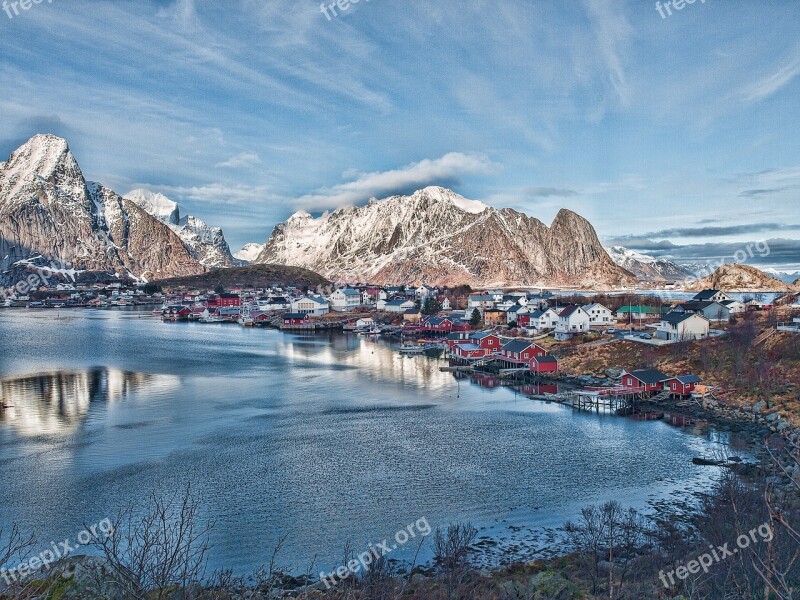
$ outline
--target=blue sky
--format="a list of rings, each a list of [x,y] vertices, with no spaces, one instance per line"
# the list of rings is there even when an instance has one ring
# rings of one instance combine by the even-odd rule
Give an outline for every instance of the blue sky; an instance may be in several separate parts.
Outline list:
[[[771,256],[760,263],[800,268],[800,41],[797,35],[800,4],[789,0],[698,0],[662,19],[654,2],[615,0],[556,1],[364,0],[328,19],[314,0],[126,1],[47,0],[11,16],[0,12],[0,155],[5,156],[35,132],[51,132],[67,138],[86,175],[122,193],[141,186],[164,193],[207,222],[222,226],[232,247],[266,240],[274,225],[302,207],[314,212],[438,184],[498,207],[510,206],[549,222],[563,206],[592,220],[603,241],[687,259],[731,254],[748,241],[775,240]]]

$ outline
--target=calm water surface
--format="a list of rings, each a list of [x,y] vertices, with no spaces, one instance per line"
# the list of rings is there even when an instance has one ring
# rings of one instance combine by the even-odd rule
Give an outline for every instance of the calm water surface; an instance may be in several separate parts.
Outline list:
[[[0,498],[0,528],[18,520],[36,531],[43,548],[117,512],[129,501],[142,505],[151,490],[170,495],[190,480],[206,517],[215,519],[211,567],[230,566],[245,574],[265,562],[278,538],[288,535],[283,562],[303,572],[315,558],[317,569],[338,567],[347,540],[357,549],[381,541],[423,516],[434,527],[471,519],[486,537],[501,538],[522,557],[548,549],[547,528],[557,527],[587,504],[616,498],[629,505],[690,500],[690,490],[707,487],[711,471],[690,464],[692,456],[711,453],[727,440],[712,432],[700,436],[659,423],[577,413],[560,406],[533,401],[509,389],[481,387],[440,372],[437,359],[401,357],[388,346],[347,335],[296,335],[229,325],[167,324],[137,311],[50,311],[0,310],[0,407]]]

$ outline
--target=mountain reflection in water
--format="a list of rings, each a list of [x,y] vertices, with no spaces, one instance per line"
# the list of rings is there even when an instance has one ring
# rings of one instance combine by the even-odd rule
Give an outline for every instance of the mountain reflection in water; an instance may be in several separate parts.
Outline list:
[[[178,386],[178,377],[131,372],[102,367],[97,367],[75,372],[52,372],[0,380],[0,425],[10,426],[21,436],[46,436],[70,434],[78,428],[88,415],[91,403],[112,403],[125,399],[131,392],[146,386]]]

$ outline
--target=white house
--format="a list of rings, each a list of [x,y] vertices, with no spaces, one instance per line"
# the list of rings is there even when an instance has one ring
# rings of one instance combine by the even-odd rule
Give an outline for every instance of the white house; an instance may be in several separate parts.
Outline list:
[[[600,303],[593,303],[583,307],[583,310],[590,316],[590,326],[595,327],[608,327],[616,322],[612,311]]]
[[[742,314],[746,312],[746,305],[740,301],[734,300],[724,300],[718,303],[724,306],[729,310],[731,315],[736,314]]]
[[[292,313],[303,314],[314,316],[320,316],[329,313],[329,302],[324,298],[317,296],[309,296],[296,299],[291,302],[291,309]]]
[[[559,320],[555,329],[555,338],[558,340],[566,340],[578,333],[588,332],[590,329],[590,317],[581,306],[576,305],[572,305],[563,309],[559,314]]]
[[[434,295],[436,292],[435,288],[433,288],[424,284],[415,290],[415,295],[423,304],[426,299]]]
[[[730,317],[730,311],[727,307],[720,303],[715,301],[691,301],[680,304],[674,308],[669,312],[682,313],[690,312],[699,314],[711,321],[728,321]]]
[[[470,294],[468,297],[468,314],[471,314],[474,308],[478,308],[482,312],[486,309],[494,307],[496,301],[495,296],[487,294]]]
[[[414,301],[401,298],[386,302],[382,310],[392,313],[405,313],[405,311],[415,308],[416,306]]]
[[[279,296],[275,297],[263,298],[258,299],[256,303],[259,310],[265,311],[284,310],[290,307],[290,301],[284,297]]]
[[[693,300],[701,302],[717,302],[719,303],[726,300],[732,300],[732,298],[724,292],[719,290],[708,289],[700,292],[694,296]]]
[[[447,311],[451,310],[451,304],[449,300],[446,296],[443,296],[441,302],[441,306],[442,310]]]
[[[349,312],[361,305],[361,293],[357,290],[349,288],[341,288],[334,291],[328,298],[331,310],[338,312]]]
[[[665,340],[676,341],[681,341],[707,338],[709,334],[710,324],[709,320],[699,314],[690,312],[678,313],[672,313],[668,314],[662,318],[656,329],[656,338]]]
[[[544,309],[537,309],[530,313],[530,323],[529,328],[539,331],[555,329],[559,321],[559,313],[552,308],[548,308]]]

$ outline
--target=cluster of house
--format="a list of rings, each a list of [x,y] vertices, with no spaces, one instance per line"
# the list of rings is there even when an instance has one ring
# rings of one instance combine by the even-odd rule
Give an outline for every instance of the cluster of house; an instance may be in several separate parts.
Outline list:
[[[477,331],[459,330],[452,332],[446,336],[445,340],[449,348],[451,359],[458,363],[467,364],[485,363],[490,361],[496,364],[502,369],[518,369],[529,370],[536,374],[554,373],[558,372],[558,361],[542,347],[531,340],[521,339],[505,339],[490,331]]]
[[[745,312],[748,307],[719,290],[704,290],[696,295],[691,301],[667,307],[625,306],[615,311],[597,302],[584,305],[574,304],[565,307],[551,306],[549,301],[541,295],[507,294],[496,292],[469,295],[466,314],[470,315],[473,310],[479,310],[486,325],[511,324],[534,335],[550,332],[560,341],[597,329],[612,329],[619,322],[640,324],[647,322],[654,331],[653,335],[658,339],[674,341],[706,338],[709,334],[711,321],[728,321],[732,315]]]
[[[655,393],[664,392],[674,396],[689,396],[702,381],[697,375],[669,376],[656,369],[641,369],[628,372],[623,372],[621,380],[621,388],[613,388],[622,392],[635,393]]]
[[[173,320],[213,318],[227,320],[236,320],[245,313],[255,319],[266,318],[275,313],[282,313],[290,322],[299,322],[333,313],[346,313],[364,309],[402,314],[405,320],[416,323],[421,317],[420,307],[429,299],[437,299],[436,308],[446,311],[450,310],[450,301],[440,290],[427,286],[408,288],[403,286],[375,287],[342,287],[325,294],[304,291],[296,286],[274,286],[269,288],[254,290],[234,290],[230,293],[209,293],[194,291],[171,295],[164,306],[164,314]]]
[[[0,307],[60,308],[87,307],[127,306],[151,304],[160,302],[163,297],[159,294],[152,294],[145,292],[142,286],[121,282],[93,282],[81,283],[59,282],[46,285],[42,285],[24,294],[16,292],[0,298]]]

